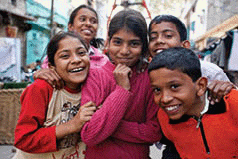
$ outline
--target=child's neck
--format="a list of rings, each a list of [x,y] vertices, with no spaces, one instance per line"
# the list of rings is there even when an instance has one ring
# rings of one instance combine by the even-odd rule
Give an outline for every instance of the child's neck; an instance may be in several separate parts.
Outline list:
[[[198,117],[202,116],[202,115],[208,111],[209,105],[209,101],[207,97],[208,96],[206,91],[205,95],[203,95],[202,98],[201,96],[199,100],[200,100],[199,104],[196,106],[194,107],[197,107],[197,110],[196,110],[194,115]]]
[[[64,90],[65,88],[68,92],[75,93],[82,91],[81,90],[81,85],[76,86],[78,87],[74,87],[66,85],[65,84]]]

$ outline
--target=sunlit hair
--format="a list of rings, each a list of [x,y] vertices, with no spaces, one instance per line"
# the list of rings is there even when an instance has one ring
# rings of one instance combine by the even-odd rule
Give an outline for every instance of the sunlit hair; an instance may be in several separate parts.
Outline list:
[[[57,33],[50,41],[47,46],[47,54],[49,63],[53,66],[55,66],[54,57],[59,47],[59,45],[60,41],[68,37],[70,37],[77,38],[83,45],[88,52],[88,48],[86,44],[82,38],[81,39],[80,35],[72,32],[66,32],[62,31],[62,32]]]
[[[149,25],[149,31],[148,29],[149,35],[150,37],[150,35],[152,24],[159,24],[163,22],[168,22],[173,23],[176,27],[176,28],[179,33],[181,42],[185,40],[187,40],[187,32],[185,24],[180,20],[176,17],[172,15],[159,15],[157,16],[153,19],[152,20]]]
[[[201,71],[199,58],[197,56],[192,50],[181,47],[174,47],[176,48],[171,48],[164,50],[158,54],[154,57],[149,65],[148,70],[148,72],[162,68],[166,68],[172,70],[178,70],[190,76],[193,81],[194,82],[201,77]]]
[[[147,30],[147,26],[146,21],[142,14],[139,12],[135,10],[131,9],[126,9],[117,13],[111,20],[109,27],[108,33],[109,41],[111,40],[112,36],[120,30],[123,29],[125,29],[132,32],[141,39],[142,45],[142,50],[141,57],[137,65],[139,70],[146,61],[147,57],[149,56],[148,51],[148,45]]]

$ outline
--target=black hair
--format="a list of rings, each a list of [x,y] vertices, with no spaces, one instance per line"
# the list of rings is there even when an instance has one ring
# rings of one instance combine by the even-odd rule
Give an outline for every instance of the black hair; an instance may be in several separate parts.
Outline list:
[[[176,26],[177,30],[178,31],[180,36],[180,40],[183,41],[187,40],[187,30],[185,24],[180,20],[176,17],[172,15],[159,15],[154,18],[152,20],[149,25],[149,29],[148,31],[150,34],[152,27],[151,29],[153,23],[154,24],[158,24],[162,22],[168,22],[172,23]]]
[[[46,49],[49,63],[54,66],[55,66],[54,57],[59,47],[59,42],[67,37],[71,37],[76,38],[83,44],[87,51],[88,51],[88,48],[86,44],[82,38],[81,39],[80,35],[73,32],[66,32],[62,31],[58,33],[50,40],[50,42],[48,44]]]
[[[88,9],[93,12],[94,12],[98,20],[98,15],[96,11],[92,8],[89,6],[82,4],[84,5],[81,5],[74,9],[70,15],[69,22],[67,23],[73,25],[75,18],[76,17],[79,10],[84,8]],[[104,40],[100,38],[93,38],[90,42],[90,44],[96,48],[102,47],[104,44]]]
[[[142,46],[142,52],[140,60],[138,66],[141,67],[148,57],[149,56],[148,49],[147,27],[147,24],[145,19],[141,13],[135,10],[131,9],[124,9],[116,14],[111,20],[109,27],[108,33],[109,41],[111,40],[112,36],[120,30],[124,28],[128,30],[133,32],[134,34],[140,38],[143,45]]]
[[[201,77],[201,68],[199,59],[195,53],[190,49],[185,48],[181,47],[173,47],[175,48],[171,48],[164,50],[158,54],[154,57],[149,65],[148,70],[148,72],[150,72],[154,70],[162,68],[166,68],[172,70],[179,70],[184,73],[191,77],[193,81],[194,82]]]

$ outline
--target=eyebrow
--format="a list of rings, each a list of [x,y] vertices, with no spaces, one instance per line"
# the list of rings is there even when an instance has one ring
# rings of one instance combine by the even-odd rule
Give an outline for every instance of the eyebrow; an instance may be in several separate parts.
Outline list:
[[[162,32],[174,32],[175,34],[176,31],[169,29],[164,29],[166,30],[162,30]],[[158,32],[157,31],[154,31],[150,32],[150,34],[158,34]]]
[[[112,37],[112,39],[125,41],[122,39],[123,38],[118,37]],[[137,41],[141,42],[140,38],[136,39],[131,39],[128,41]]]
[[[86,14],[83,14],[78,17],[86,17],[93,18],[97,20],[99,18],[92,16],[90,16]]]
[[[69,50],[68,49],[64,49],[62,50],[58,53],[65,52],[69,52]],[[84,49],[87,50],[85,47],[77,47],[76,50]]]

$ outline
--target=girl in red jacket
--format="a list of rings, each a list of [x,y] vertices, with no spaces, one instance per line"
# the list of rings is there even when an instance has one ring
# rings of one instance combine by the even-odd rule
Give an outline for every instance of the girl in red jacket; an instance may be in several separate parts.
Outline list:
[[[85,144],[81,141],[79,132],[80,132],[85,122],[89,121],[96,110],[96,105],[92,102],[81,104],[81,96],[85,96],[82,85],[87,86],[85,82],[89,72],[89,65],[88,48],[82,39],[74,34],[69,32],[62,32],[53,37],[49,43],[47,49],[47,54],[49,58],[49,68],[54,69],[57,74],[64,81],[64,89],[58,90],[55,89],[44,80],[38,79],[32,84],[26,88],[21,97],[21,104],[22,106],[19,118],[15,131],[15,141],[14,146],[18,149],[15,158],[48,158],[84,158]],[[98,75],[95,79],[101,79]],[[92,74],[96,75],[96,71]],[[91,81],[93,79],[89,77]]]

